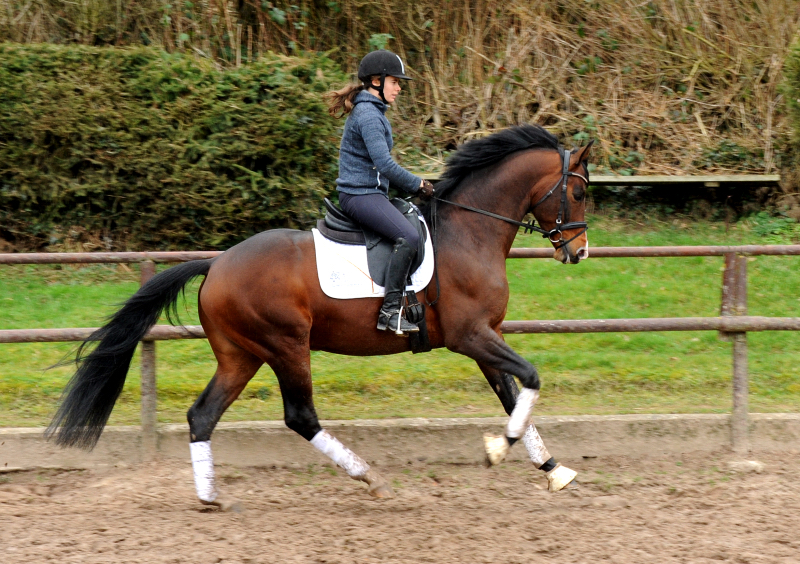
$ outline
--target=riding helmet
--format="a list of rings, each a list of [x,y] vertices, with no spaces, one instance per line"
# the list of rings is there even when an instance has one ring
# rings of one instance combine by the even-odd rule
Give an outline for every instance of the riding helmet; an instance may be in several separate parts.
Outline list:
[[[399,56],[392,52],[387,50],[379,50],[368,53],[361,61],[358,70],[358,78],[363,82],[368,81],[371,76],[392,76],[399,79],[412,80],[413,79],[405,74],[405,66]]]

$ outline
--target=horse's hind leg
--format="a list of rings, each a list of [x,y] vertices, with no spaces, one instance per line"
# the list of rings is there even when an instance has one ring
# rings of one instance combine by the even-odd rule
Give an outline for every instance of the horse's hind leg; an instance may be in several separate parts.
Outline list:
[[[211,344],[218,362],[218,366],[215,375],[187,413],[187,417],[190,428],[190,448],[197,495],[201,502],[208,505],[216,505],[225,510],[234,507],[234,502],[219,495],[216,487],[210,438],[216,425],[225,411],[238,396],[263,363],[258,357],[244,350],[220,335],[209,335]]]
[[[576,475],[574,471],[563,466],[552,457],[545,446],[533,422],[531,420],[523,436],[523,441],[531,461],[535,467],[545,472],[548,478],[549,490],[554,491],[559,491],[573,481]],[[481,370],[494,391],[500,400],[507,414],[511,415],[516,403],[519,392],[517,385],[512,375],[500,371],[478,363]]]
[[[278,378],[284,405],[284,417],[286,425],[305,439],[339,466],[352,478],[367,483],[370,495],[380,498],[387,498],[395,496],[389,484],[362,459],[336,439],[332,434],[321,427],[313,404],[309,349],[296,341],[284,342],[280,355],[268,360]]]

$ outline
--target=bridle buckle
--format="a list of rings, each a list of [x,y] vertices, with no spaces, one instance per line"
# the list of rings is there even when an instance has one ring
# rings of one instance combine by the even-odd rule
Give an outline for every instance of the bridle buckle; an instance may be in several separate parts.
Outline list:
[[[525,234],[532,233],[538,229],[535,225],[535,220],[532,219],[527,222],[525,222],[521,223],[521,227],[523,228],[523,233]]]

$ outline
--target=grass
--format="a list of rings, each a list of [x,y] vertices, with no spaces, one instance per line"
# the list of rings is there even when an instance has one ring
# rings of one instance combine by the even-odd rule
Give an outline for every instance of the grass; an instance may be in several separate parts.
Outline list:
[[[543,386],[537,414],[727,412],[730,408],[731,345],[709,332],[564,335],[508,335],[508,344],[539,368]],[[591,259],[576,266],[565,266],[550,260],[509,260],[508,269],[511,297],[507,319],[542,319],[712,316],[719,312],[722,258]],[[316,405],[321,418],[350,418],[480,416],[502,415],[502,410],[473,361],[443,350],[425,354],[370,358],[341,357],[325,353],[312,353]],[[138,272],[122,265],[83,266],[5,266],[0,269],[0,328],[95,327],[138,287]],[[44,370],[68,354],[74,344],[29,343],[0,345],[0,426],[33,426],[47,424],[71,371],[70,366]],[[768,332],[748,335],[752,411],[797,411],[800,407],[800,335],[789,332]],[[668,222],[648,219],[645,223],[597,216],[590,217],[592,246],[732,244],[762,243],[749,221],[737,222],[727,233],[723,225],[678,219]],[[187,409],[212,376],[216,365],[206,340],[158,342],[159,419],[163,422],[181,422]],[[749,314],[771,316],[800,316],[800,257],[752,257],[749,263]],[[281,419],[281,400],[273,372],[263,367],[222,420]],[[113,425],[138,423],[138,357],[110,421]],[[196,324],[196,283],[188,289],[183,322]],[[540,238],[519,235],[516,246],[543,246]]]

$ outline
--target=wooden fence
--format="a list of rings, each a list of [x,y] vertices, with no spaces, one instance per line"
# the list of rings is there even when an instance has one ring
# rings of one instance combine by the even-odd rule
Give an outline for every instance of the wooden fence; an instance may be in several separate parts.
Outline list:
[[[505,333],[578,333],[601,332],[695,331],[718,331],[723,339],[733,342],[733,409],[731,421],[731,439],[734,450],[739,453],[748,452],[748,393],[747,332],[755,331],[800,330],[800,318],[747,316],[747,257],[761,255],[800,256],[800,245],[748,245],[743,246],[620,247],[598,247],[591,250],[591,258],[722,256],[725,260],[722,283],[722,298],[720,315],[716,317],[613,319],[567,320],[533,320],[505,321],[500,329]],[[0,254],[0,264],[79,264],[102,263],[140,263],[142,285],[154,275],[156,262],[177,262],[213,258],[221,252],[203,252],[38,253]],[[176,327],[157,325],[147,335],[142,344],[141,367],[141,408],[142,440],[146,455],[155,453],[157,440],[156,417],[157,410],[155,341],[206,337],[201,326]],[[62,329],[26,329],[0,330],[0,343],[53,342],[80,341],[87,339],[96,328],[66,328]],[[552,258],[553,250],[545,248],[518,248],[511,250],[509,258]]]

